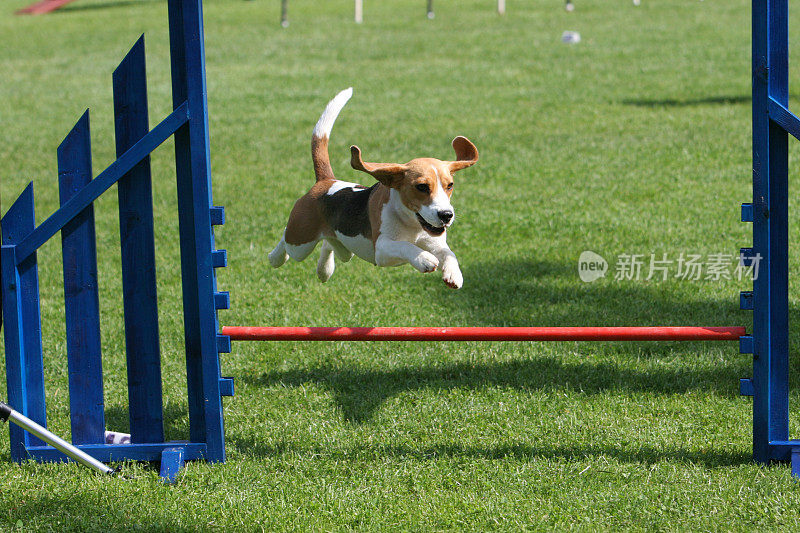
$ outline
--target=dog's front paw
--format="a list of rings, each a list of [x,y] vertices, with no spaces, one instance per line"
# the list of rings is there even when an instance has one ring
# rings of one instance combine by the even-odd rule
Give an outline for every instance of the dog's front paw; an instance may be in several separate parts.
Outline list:
[[[434,255],[427,251],[423,251],[416,257],[412,263],[413,266],[422,273],[427,273],[435,271],[439,264],[438,259]]]
[[[460,269],[456,266],[457,267],[443,268],[443,280],[446,285],[454,289],[460,289],[463,285],[463,277]]]

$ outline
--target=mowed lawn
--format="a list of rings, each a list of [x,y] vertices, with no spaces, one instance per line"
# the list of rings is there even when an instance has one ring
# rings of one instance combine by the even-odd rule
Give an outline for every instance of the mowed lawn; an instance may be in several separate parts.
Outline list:
[[[678,275],[679,258],[698,254],[707,267],[720,254],[733,274],[732,256],[751,243],[750,225],[739,222],[739,204],[751,198],[750,3],[744,0],[645,0],[639,8],[624,0],[578,0],[574,13],[566,13],[560,0],[509,1],[507,16],[498,17],[492,0],[436,1],[436,19],[426,20],[423,1],[366,1],[363,25],[352,22],[352,2],[290,1],[290,28],[280,28],[278,1],[207,0],[205,18],[214,201],[226,207],[227,224],[216,232],[217,246],[229,250],[229,267],[219,271],[219,289],[231,291],[232,309],[219,315],[224,325],[750,325],[750,313],[738,310],[738,296],[751,282],[737,279],[685,279]],[[738,395],[739,378],[751,377],[751,356],[739,355],[736,343],[238,343],[222,360],[222,375],[235,377],[236,396],[224,399],[228,460],[225,464],[188,463],[175,486],[161,484],[156,465],[125,464],[128,480],[103,478],[76,466],[10,462],[7,430],[0,430],[0,530],[520,530],[789,530],[800,528],[800,488],[785,465],[762,467],[751,462],[751,400]],[[33,179],[41,222],[58,204],[55,148],[87,106],[91,111],[95,173],[114,160],[111,73],[140,34],[146,34],[151,126],[171,110],[166,2],[150,0],[79,0],[52,15],[20,18],[12,14],[25,0],[3,2],[0,24],[0,175],[3,210]],[[481,162],[456,176],[456,222],[447,235],[465,276],[463,290],[447,289],[438,273],[422,275],[411,268],[379,269],[358,260],[340,265],[326,285],[316,280],[315,257],[274,270],[266,262],[294,201],[314,181],[309,152],[310,131],[329,98],[350,85],[355,94],[336,122],[329,152],[338,177],[370,185],[373,179],[349,168],[349,145],[359,144],[367,161],[403,162],[418,156],[453,157],[450,140],[459,133],[475,141]],[[167,142],[153,157],[165,412],[168,438],[188,438],[172,143]],[[113,189],[96,203],[107,428],[125,432],[128,422],[116,194]],[[49,426],[63,435],[69,431],[60,239],[56,237],[39,252]],[[791,216],[791,327],[800,319],[798,216]],[[578,277],[578,256],[590,249],[610,263],[606,277],[587,284]],[[620,259],[635,254],[644,261],[639,279],[614,279]],[[792,379],[792,430],[798,435],[797,378]],[[647,281],[651,253],[669,269]],[[580,31],[580,44],[561,43],[563,30]],[[800,35],[800,17],[793,11],[791,35]],[[791,354],[800,349],[800,336],[792,329]]]

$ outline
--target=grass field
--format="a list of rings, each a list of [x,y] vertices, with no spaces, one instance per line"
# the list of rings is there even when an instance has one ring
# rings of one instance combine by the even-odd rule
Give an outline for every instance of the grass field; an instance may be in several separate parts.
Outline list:
[[[738,292],[749,287],[748,280],[688,280],[675,277],[679,254],[733,254],[751,242],[749,225],[738,222],[739,204],[750,199],[750,4],[744,0],[646,0],[637,9],[627,1],[580,0],[570,15],[558,0],[510,2],[506,17],[497,17],[491,0],[436,1],[436,20],[425,19],[423,1],[366,2],[364,25],[352,24],[352,2],[291,1],[289,29],[280,29],[278,1],[207,0],[205,10],[214,203],[226,206],[227,224],[217,231],[217,245],[230,253],[218,285],[232,294],[232,308],[220,316],[229,325],[746,325],[751,315],[738,310]],[[223,375],[235,376],[236,396],[225,401],[229,461],[224,464],[189,463],[174,487],[161,484],[153,465],[126,464],[130,482],[101,478],[74,465],[15,464],[10,461],[7,430],[0,430],[0,530],[552,530],[796,530],[800,525],[800,489],[785,466],[761,467],[751,462],[751,400],[738,396],[738,379],[752,374],[749,356],[739,355],[735,343],[363,343],[239,343],[222,361]],[[9,0],[0,14],[0,183],[4,209],[31,179],[35,183],[39,222],[57,206],[55,147],[87,106],[91,108],[95,172],[106,168],[114,153],[110,73],[142,32],[146,34],[152,125],[168,113],[171,104],[165,1],[80,0],[47,17],[15,17],[12,12],[27,2]],[[402,162],[417,156],[453,157],[449,142],[458,133],[474,140],[482,161],[458,175],[454,202],[459,216],[448,237],[465,273],[463,290],[449,290],[436,274],[422,276],[409,267],[379,270],[359,260],[340,266],[326,285],[316,281],[314,259],[272,270],[266,261],[294,200],[313,182],[308,146],[311,129],[328,99],[351,84],[356,92],[334,128],[330,152],[338,177],[369,184],[371,177],[350,170],[348,146],[359,143],[367,160]],[[168,142],[153,155],[164,391],[168,438],[188,437],[172,146]],[[108,429],[128,429],[116,193],[96,202]],[[65,436],[69,431],[59,238],[39,252],[49,426]],[[650,253],[673,261],[668,279],[614,280],[614,267],[620,254],[642,254],[647,272]],[[598,252],[612,265],[607,276],[591,284],[580,281],[576,261],[583,250]],[[800,318],[798,276],[790,284],[792,325]],[[791,272],[798,274],[800,248],[794,238],[790,250]],[[563,30],[580,31],[581,44],[561,44]],[[797,392],[793,392],[792,430],[798,434]],[[793,11],[791,35],[800,31],[800,17]],[[792,329],[791,351],[800,349],[800,336]],[[791,236],[797,235],[799,217],[791,217]]]

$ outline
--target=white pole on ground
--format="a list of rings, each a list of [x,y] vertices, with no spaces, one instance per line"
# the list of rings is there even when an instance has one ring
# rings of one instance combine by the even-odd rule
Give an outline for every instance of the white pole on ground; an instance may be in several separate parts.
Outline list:
[[[506,11],[505,4],[505,0],[498,0],[497,3],[497,8],[498,14],[502,15],[505,14],[505,9]]]
[[[355,0],[355,10],[354,19],[356,23],[363,23],[363,0]]]

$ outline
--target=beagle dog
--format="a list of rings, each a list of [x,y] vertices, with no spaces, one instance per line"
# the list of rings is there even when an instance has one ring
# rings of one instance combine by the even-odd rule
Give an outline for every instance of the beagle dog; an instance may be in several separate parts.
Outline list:
[[[478,150],[467,138],[460,136],[451,141],[456,155],[456,161],[443,161],[432,158],[416,158],[405,164],[363,162],[358,146],[351,146],[351,164],[354,169],[368,173],[378,181],[371,188],[336,179],[329,161],[328,142],[334,121],[352,95],[352,88],[347,88],[330,101],[313,130],[311,149],[316,182],[309,192],[296,201],[280,241],[268,256],[272,267],[280,267],[290,258],[298,262],[306,259],[321,240],[322,246],[316,272],[320,280],[325,283],[335,271],[335,258],[347,263],[354,255],[378,266],[395,266],[408,263],[424,274],[440,269],[444,283],[456,289],[463,285],[463,278],[456,257],[446,243],[446,229],[454,223],[455,213],[450,200],[453,190],[453,173],[473,165],[478,161]]]

